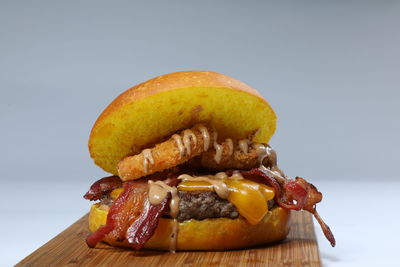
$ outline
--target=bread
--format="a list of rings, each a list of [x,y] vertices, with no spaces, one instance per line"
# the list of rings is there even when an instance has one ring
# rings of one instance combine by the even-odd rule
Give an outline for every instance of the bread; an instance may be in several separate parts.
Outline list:
[[[225,218],[207,219],[201,221],[193,220],[186,221],[179,223],[179,232],[177,236],[177,250],[205,250],[210,251],[246,248],[250,247],[275,242],[284,239],[287,235],[289,231],[290,211],[279,207],[273,207],[266,215],[261,222],[255,225],[251,225],[242,218],[232,219]],[[173,219],[161,218],[154,234],[149,241],[145,244],[145,248],[160,250],[170,250],[171,235]],[[106,222],[108,211],[101,209],[99,204],[94,204],[91,208],[89,218],[89,228],[91,232],[95,231]],[[106,237],[103,241],[111,245],[127,247],[131,246],[126,240],[122,242],[110,240]]]
[[[169,136],[180,129],[188,128],[198,122],[204,122],[216,129],[221,137],[227,137],[239,139],[254,135],[253,141],[267,143],[275,131],[276,125],[276,115],[268,103],[258,92],[247,85],[233,78],[219,73],[203,71],[183,71],[160,76],[138,85],[129,89],[116,98],[102,113],[95,123],[91,132],[89,142],[90,154],[96,164],[108,172],[117,174],[117,164],[124,156],[137,154],[145,147]]]

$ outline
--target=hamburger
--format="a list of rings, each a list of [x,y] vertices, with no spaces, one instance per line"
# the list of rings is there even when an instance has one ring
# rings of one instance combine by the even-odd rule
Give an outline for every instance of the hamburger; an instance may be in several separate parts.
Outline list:
[[[330,230],[316,211],[316,204],[322,200],[322,195],[317,188],[302,178],[290,179],[278,166],[276,152],[267,144],[276,129],[277,116],[269,104],[256,90],[233,78],[219,73],[204,71],[183,71],[160,76],[130,88],[115,99],[101,114],[94,125],[89,137],[89,152],[95,163],[111,175],[95,182],[83,198],[96,202],[91,207],[89,217],[89,228],[91,233],[86,240],[89,247],[95,247],[98,242],[105,242],[112,246],[121,246],[136,249],[177,250],[223,250],[245,248],[284,240],[290,229],[290,215],[292,211],[305,210],[314,215],[331,245],[335,246],[335,240]]]

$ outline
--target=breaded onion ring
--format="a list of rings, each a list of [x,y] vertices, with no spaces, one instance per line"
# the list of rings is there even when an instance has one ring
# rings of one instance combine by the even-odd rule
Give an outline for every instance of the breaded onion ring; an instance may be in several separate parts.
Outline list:
[[[247,170],[259,167],[261,163],[267,167],[277,169],[277,161],[275,152],[268,144],[254,143],[248,144],[248,150],[244,151],[240,148],[237,141],[225,141],[219,144],[222,149],[221,156],[217,162],[216,157],[216,151],[214,147],[188,162],[186,168],[193,170],[214,171],[224,171],[232,169]],[[262,149],[261,154],[258,150]]]
[[[249,145],[247,153],[241,150],[237,144],[237,142],[233,142],[233,150],[230,146],[228,141],[225,141],[220,144],[222,147],[222,153],[219,161],[215,160],[216,150],[213,148],[205,152],[200,156],[201,166],[205,169],[212,171],[223,171],[229,169],[248,169],[257,168],[260,164],[260,158],[256,150],[253,146]]]
[[[128,156],[118,163],[118,170],[119,176],[123,181],[134,180],[150,174],[177,166],[199,155],[210,148],[214,141],[214,130],[205,127],[195,126],[185,130],[178,134],[175,134],[165,142],[155,145],[155,147],[149,149],[145,149],[139,154],[132,156]],[[207,135],[204,134],[204,129],[207,129]]]

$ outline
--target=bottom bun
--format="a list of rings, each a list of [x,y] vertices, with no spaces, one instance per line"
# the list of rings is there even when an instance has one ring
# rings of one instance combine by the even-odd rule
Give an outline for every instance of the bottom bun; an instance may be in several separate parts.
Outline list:
[[[271,243],[282,240],[287,236],[290,226],[290,211],[277,207],[273,207],[265,216],[259,224],[255,225],[251,225],[241,218],[234,219],[222,218],[217,218],[201,220],[190,220],[179,223],[179,227],[176,244],[176,250],[223,250],[244,248]],[[145,248],[159,250],[169,250],[171,242],[171,235],[174,223],[172,219],[165,218],[161,218],[154,234],[149,241],[145,244]],[[101,209],[98,203],[91,206],[89,218],[89,228],[92,233],[106,223],[108,211]],[[130,247],[130,245],[126,240],[122,242],[110,240],[107,236],[103,241],[111,245],[116,246]]]

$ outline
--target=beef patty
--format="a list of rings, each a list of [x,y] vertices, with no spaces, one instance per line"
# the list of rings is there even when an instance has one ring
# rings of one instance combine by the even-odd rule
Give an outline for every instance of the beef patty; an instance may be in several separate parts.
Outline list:
[[[201,220],[209,218],[220,218],[222,217],[234,219],[239,217],[239,213],[234,205],[227,200],[219,198],[216,192],[212,191],[199,190],[197,191],[178,191],[179,199],[179,212],[177,218],[177,220],[181,222],[183,221],[192,219]],[[107,195],[100,200],[100,205],[110,208],[113,202],[110,196]],[[270,200],[267,203],[270,210],[274,205],[274,200]],[[163,215],[169,217],[169,211]]]
[[[179,222],[191,219],[201,220],[209,218],[217,218],[224,217],[234,219],[238,217],[239,213],[234,205],[227,200],[219,198],[216,192],[212,191],[206,191],[201,190],[197,191],[178,191],[179,197],[180,198],[179,205],[179,211],[177,219]],[[267,202],[269,210],[275,205],[274,200],[270,200]]]
[[[178,191],[179,197],[180,198],[179,205],[179,213],[177,219],[179,221],[183,221],[191,219],[202,220],[208,218],[218,218],[223,217],[232,218],[237,218],[239,214],[234,205],[228,201],[220,198],[218,196],[214,191]]]

